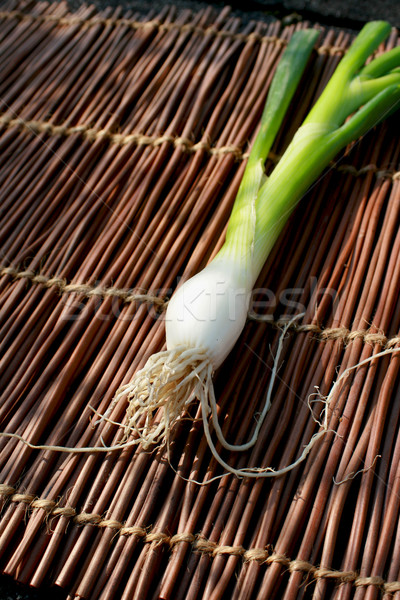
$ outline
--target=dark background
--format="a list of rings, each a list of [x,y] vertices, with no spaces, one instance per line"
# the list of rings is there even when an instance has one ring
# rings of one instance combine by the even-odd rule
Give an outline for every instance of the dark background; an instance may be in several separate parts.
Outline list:
[[[244,23],[254,20],[261,20],[270,21],[274,19],[281,19],[289,22],[297,20],[306,20],[324,25],[350,29],[357,32],[365,22],[376,19],[388,20],[394,26],[400,28],[400,0],[247,0],[235,0],[225,3],[221,1],[211,2],[198,2],[194,0],[178,0],[167,2],[160,0],[144,0],[140,1],[118,0],[91,0],[90,4],[94,5],[100,10],[110,6],[120,6],[147,14],[152,8],[156,11],[168,4],[172,4],[179,8],[188,8],[194,11],[211,4],[218,10],[227,4],[231,5],[234,14],[240,17]],[[58,588],[36,590],[14,582],[11,578],[0,576],[0,600],[65,600],[67,594]],[[68,0],[71,10],[75,10],[83,3],[78,0]]]
[[[400,0],[235,0],[224,2],[220,0],[215,1],[177,0],[164,1],[160,0],[91,0],[90,4],[94,5],[100,10],[108,6],[122,6],[146,13],[151,9],[157,10],[170,3],[179,8],[189,8],[195,11],[199,8],[213,5],[217,10],[228,4],[232,8],[234,13],[245,22],[255,19],[260,20],[270,20],[274,18],[298,18],[328,25],[359,30],[365,22],[372,20],[386,20],[396,27],[400,27]],[[70,7],[74,10],[84,3],[79,0],[67,0]]]

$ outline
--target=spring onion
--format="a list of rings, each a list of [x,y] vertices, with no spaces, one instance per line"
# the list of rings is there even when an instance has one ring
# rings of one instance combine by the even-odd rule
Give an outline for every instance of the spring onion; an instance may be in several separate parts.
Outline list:
[[[152,356],[129,384],[118,389],[114,402],[123,397],[129,399],[125,425],[126,437],[134,431],[144,447],[167,442],[173,424],[195,397],[200,400],[206,432],[213,453],[217,454],[209,434],[207,420],[211,413],[215,432],[220,443],[229,450],[245,450],[255,443],[261,421],[255,434],[247,444],[233,446],[225,440],[218,422],[212,379],[213,373],[223,362],[234,346],[246,322],[252,288],[271,250],[295,206],[310,186],[340,150],[364,134],[394,111],[400,104],[400,47],[391,50],[365,64],[368,58],[389,35],[391,27],[387,22],[376,21],[366,24],[340,63],[323,91],[269,177],[264,174],[264,164],[319,34],[316,30],[301,30],[293,35],[281,59],[273,79],[262,118],[259,132],[253,145],[227,228],[225,243],[213,260],[200,272],[179,287],[169,302],[166,314],[166,332],[167,350]],[[269,469],[250,469],[239,472],[244,475],[257,476],[276,474]],[[217,455],[217,459],[229,470],[229,466]]]

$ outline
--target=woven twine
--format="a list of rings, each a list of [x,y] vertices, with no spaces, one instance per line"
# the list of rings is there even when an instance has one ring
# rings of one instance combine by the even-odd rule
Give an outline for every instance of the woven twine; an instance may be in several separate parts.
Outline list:
[[[26,280],[33,284],[40,285],[48,289],[55,289],[60,295],[76,293],[86,298],[96,297],[102,299],[113,297],[127,304],[136,302],[154,305],[160,312],[166,309],[167,299],[148,293],[136,293],[131,290],[113,287],[93,286],[81,283],[69,283],[63,278],[45,276],[30,270],[19,270],[13,267],[0,267],[0,276],[10,276],[16,280]],[[289,328],[297,332],[312,333],[322,341],[335,340],[341,340],[346,344],[358,339],[368,344],[381,346],[386,349],[395,347],[400,341],[400,335],[389,338],[384,334],[366,329],[352,331],[345,327],[324,328],[316,324],[297,324],[293,322]],[[260,316],[252,316],[251,320],[265,322],[275,328],[281,328],[288,323],[284,320],[274,320]]]
[[[204,140],[195,142],[186,137],[169,135],[151,136],[136,132],[125,134],[116,133],[110,130],[94,128],[88,124],[79,124],[74,126],[56,125],[47,121],[29,120],[3,112],[0,116],[0,126],[7,128],[14,127],[25,130],[35,135],[44,134],[66,137],[78,135],[92,142],[99,140],[105,140],[110,143],[120,145],[148,146],[155,148],[167,143],[175,148],[179,147],[190,154],[202,151],[211,156],[218,156],[233,155],[236,161],[247,160],[249,152],[244,152],[239,146],[227,145],[216,147]],[[337,171],[359,177],[371,172],[378,178],[390,179],[394,181],[400,179],[400,172],[392,169],[385,169],[373,164],[366,165],[358,169],[352,165],[333,166]],[[269,155],[269,159],[277,163],[280,157],[272,152]]]
[[[185,543],[191,546],[193,551],[213,558],[220,555],[235,556],[246,562],[256,562],[269,565],[277,563],[290,572],[299,571],[314,580],[327,579],[340,583],[349,583],[356,587],[375,586],[385,593],[394,593],[400,590],[400,581],[393,581],[389,582],[378,576],[362,577],[355,571],[342,571],[324,567],[316,566],[307,561],[298,559],[291,559],[285,555],[277,553],[265,548],[254,548],[246,549],[242,546],[221,545],[206,538],[200,534],[194,534],[190,532],[176,534],[171,536],[164,532],[154,530],[150,527],[130,526],[117,520],[105,519],[99,514],[83,512],[79,513],[76,509],[70,506],[61,507],[57,502],[45,499],[38,498],[30,494],[19,493],[14,487],[6,484],[0,484],[0,495],[10,502],[25,504],[29,510],[38,509],[44,510],[48,517],[62,517],[72,520],[76,525],[83,526],[90,525],[95,527],[113,529],[120,536],[135,536],[139,538],[145,543],[167,547],[170,551],[179,544]]]
[[[76,16],[70,17],[61,17],[53,15],[38,15],[26,13],[19,10],[11,11],[0,11],[0,19],[23,21],[28,21],[32,23],[37,23],[53,25],[62,27],[67,26],[77,26],[86,29],[96,26],[109,27],[115,28],[119,27],[123,27],[135,30],[151,30],[163,32],[174,31],[181,33],[197,34],[199,35],[217,37],[245,43],[253,42],[258,43],[272,44],[283,47],[287,45],[287,40],[279,38],[278,36],[263,35],[256,32],[251,32],[247,34],[241,33],[235,33],[221,29],[219,29],[214,26],[203,27],[191,24],[163,23],[156,19],[146,21],[142,21],[126,18],[106,18],[98,16],[89,19],[81,18]],[[323,45],[316,50],[320,54],[343,55],[346,51],[339,46]]]

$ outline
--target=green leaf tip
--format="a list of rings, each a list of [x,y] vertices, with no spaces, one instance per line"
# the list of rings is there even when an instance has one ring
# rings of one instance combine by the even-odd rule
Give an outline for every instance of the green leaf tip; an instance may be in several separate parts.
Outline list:
[[[400,65],[400,52],[398,48],[374,59],[367,65],[364,64],[371,55],[388,36],[391,30],[391,25],[385,21],[373,21],[366,24],[362,29],[339,64],[320,97],[308,115],[306,122],[325,123],[331,124],[333,130],[339,128],[352,113],[370,100],[388,86],[397,83],[396,70]],[[383,79],[386,75],[387,79]]]
[[[317,29],[303,29],[294,33],[282,55],[272,80],[261,121],[260,129],[252,148],[249,160],[250,164],[260,160],[264,163],[275,139],[306,67],[312,51],[320,33]]]
[[[400,51],[397,47],[375,58],[365,67],[365,62],[375,52],[390,33],[391,25],[384,21],[375,21],[365,25],[340,62],[328,83],[301,126],[296,133],[291,143],[258,194],[256,206],[257,216],[254,259],[257,269],[261,268],[270,250],[273,239],[283,226],[294,207],[304,193],[341,149],[367,132],[373,127],[385,119],[400,107]]]
[[[367,60],[390,34],[391,25],[384,21],[374,21],[365,25],[340,62],[328,83],[279,161],[268,178],[263,175],[264,163],[298,85],[319,34],[319,30],[300,30],[293,35],[279,62],[270,89],[259,132],[252,149],[227,229],[226,243],[220,252],[239,258],[255,280],[289,215],[301,197],[338,153],[343,148],[389,116],[400,107],[400,47],[390,50],[374,58],[366,65]]]

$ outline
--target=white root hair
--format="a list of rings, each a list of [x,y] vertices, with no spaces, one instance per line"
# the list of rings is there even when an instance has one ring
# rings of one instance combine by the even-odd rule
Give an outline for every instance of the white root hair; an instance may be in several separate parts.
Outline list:
[[[150,357],[144,368],[137,372],[132,382],[118,389],[113,405],[125,396],[129,402],[125,424],[125,441],[134,433],[144,448],[157,444],[169,443],[169,434],[174,423],[196,396],[200,403],[204,430],[207,441],[214,458],[226,471],[225,475],[231,473],[239,477],[274,477],[282,475],[292,470],[305,459],[319,438],[328,431],[328,418],[326,410],[322,430],[313,435],[310,441],[295,462],[278,470],[268,467],[252,467],[236,469],[223,460],[216,447],[212,438],[209,421],[211,414],[213,428],[218,441],[222,447],[230,451],[244,451],[254,446],[258,438],[261,427],[270,408],[273,389],[279,368],[280,359],[283,348],[283,340],[295,321],[304,315],[297,315],[286,323],[279,338],[264,406],[258,418],[256,426],[250,440],[243,444],[238,445],[230,444],[224,437],[218,418],[218,412],[213,383],[213,368],[204,351],[196,349],[192,350],[181,347],[159,353]],[[162,417],[157,419],[157,412],[162,408]]]
[[[278,370],[278,365],[284,337],[295,319],[299,318],[303,315],[298,315],[286,324],[279,338],[277,352],[275,356],[266,398],[265,404],[251,440],[247,443],[242,445],[232,445],[226,442],[218,423],[216,404],[212,382],[206,388],[200,398],[202,410],[202,416],[205,435],[213,456],[226,471],[239,477],[258,478],[269,478],[284,475],[295,468],[305,460],[318,440],[330,431],[335,432],[329,428],[329,418],[328,409],[335,395],[343,382],[352,371],[376,359],[399,351],[400,347],[385,349],[344,370],[332,386],[327,397],[323,398],[318,392],[319,401],[324,405],[320,415],[322,422],[313,415],[314,421],[320,426],[320,430],[313,435],[298,457],[293,463],[276,470],[271,467],[252,467],[236,469],[223,460],[218,452],[212,439],[207,414],[212,413],[214,429],[219,442],[226,449],[235,451],[246,450],[255,444],[263,421],[271,405],[271,396]],[[311,411],[311,394],[307,401]],[[220,475],[206,482],[208,483],[225,475]]]
[[[283,342],[288,331],[292,326],[295,321],[303,317],[302,313],[287,321],[278,340],[278,344],[276,353],[274,357],[272,369],[264,406],[259,417],[251,439],[246,443],[239,445],[233,445],[228,443],[224,437],[218,421],[216,402],[212,382],[200,397],[204,430],[207,441],[213,455],[217,462],[228,472],[225,474],[232,473],[238,477],[259,478],[268,478],[281,476],[294,469],[302,462],[303,462],[315,444],[328,430],[328,420],[327,411],[325,411],[324,423],[322,425],[322,430],[314,434],[309,442],[304,448],[297,460],[287,466],[277,470],[271,467],[249,467],[236,469],[223,460],[218,452],[212,439],[207,416],[211,411],[214,429],[218,440],[225,449],[233,451],[244,451],[254,446],[258,438],[261,427],[271,406],[272,400],[272,394],[279,368],[280,359],[283,347]]]
[[[226,472],[214,477],[203,483],[190,480],[201,485],[210,483],[230,473],[242,478],[276,477],[286,474],[304,461],[318,440],[329,431],[329,423],[328,407],[343,381],[352,371],[376,359],[399,351],[400,347],[385,349],[344,370],[334,383],[327,397],[318,396],[324,406],[320,414],[321,422],[313,415],[314,421],[320,426],[320,430],[314,434],[299,456],[293,463],[276,470],[271,467],[260,467],[234,468],[221,457],[212,438],[209,421],[210,415],[216,437],[221,446],[230,451],[244,451],[255,445],[261,428],[271,404],[271,398],[279,367],[280,358],[286,333],[293,323],[293,319],[285,325],[279,338],[264,405],[251,438],[248,442],[238,445],[227,443],[218,420],[218,412],[213,383],[213,367],[204,350],[181,347],[157,353],[149,358],[144,368],[137,372],[132,381],[118,390],[110,407],[100,420],[110,420],[106,417],[123,397],[128,400],[125,423],[114,423],[124,428],[124,437],[121,442],[113,446],[71,448],[60,446],[34,445],[17,434],[1,432],[0,437],[16,438],[31,448],[73,453],[108,452],[140,444],[145,448],[166,444],[169,450],[170,433],[175,422],[184,417],[186,410],[196,396],[200,403],[205,436],[213,456]],[[307,401],[311,410],[311,395]]]
[[[212,380],[212,366],[203,349],[188,349],[184,347],[177,348],[160,352],[151,356],[143,368],[137,372],[131,382],[117,390],[111,409],[123,397],[127,398],[128,404],[124,426],[125,430],[124,440],[128,439],[132,433],[136,434],[138,441],[145,448],[155,445],[161,445],[169,442],[169,437],[173,424],[182,416],[195,397],[201,395],[204,388],[204,383]]]

